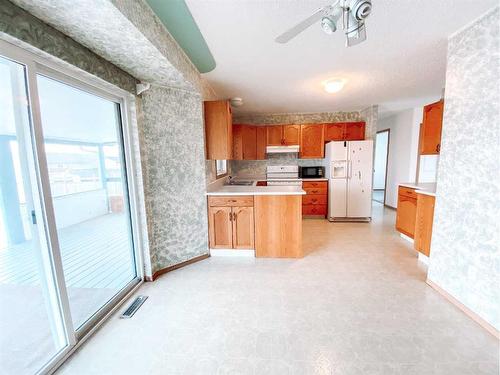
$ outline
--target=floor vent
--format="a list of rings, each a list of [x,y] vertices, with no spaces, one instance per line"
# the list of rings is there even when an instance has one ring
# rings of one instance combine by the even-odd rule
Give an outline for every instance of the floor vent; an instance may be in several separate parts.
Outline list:
[[[122,319],[131,318],[146,300],[149,297],[140,295],[132,303],[123,313],[120,317]]]

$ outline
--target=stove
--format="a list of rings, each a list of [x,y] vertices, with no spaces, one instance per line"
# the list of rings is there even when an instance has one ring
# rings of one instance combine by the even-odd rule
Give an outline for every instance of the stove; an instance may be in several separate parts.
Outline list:
[[[299,177],[299,167],[290,165],[291,166],[267,166],[266,171],[267,186],[302,186],[302,181]]]

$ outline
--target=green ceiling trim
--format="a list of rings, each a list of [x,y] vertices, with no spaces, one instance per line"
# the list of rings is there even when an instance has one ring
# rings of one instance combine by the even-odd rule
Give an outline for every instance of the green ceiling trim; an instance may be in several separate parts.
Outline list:
[[[216,63],[203,37],[184,0],[146,0],[149,5],[192,62],[201,73],[206,73],[211,71],[216,67]]]

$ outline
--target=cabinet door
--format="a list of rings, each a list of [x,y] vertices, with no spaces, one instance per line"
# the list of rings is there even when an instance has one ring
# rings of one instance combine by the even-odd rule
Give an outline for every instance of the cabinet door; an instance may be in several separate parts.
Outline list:
[[[232,242],[232,223],[231,219],[232,207],[209,207],[209,236],[210,248],[216,249],[217,248],[232,248],[233,243]]]
[[[326,125],[324,138],[325,142],[336,141],[340,141],[344,140],[345,127],[345,123],[330,123]]]
[[[364,140],[365,138],[365,122],[354,122],[350,123],[346,123],[345,128],[344,136],[346,141]]]
[[[299,145],[300,143],[300,136],[301,126],[299,125],[284,125],[283,128],[283,144],[286,145]]]
[[[257,152],[256,149],[257,145],[256,132],[256,127],[247,125],[242,127],[243,133],[242,141],[243,145],[243,160],[256,160],[257,156]]]
[[[416,219],[414,239],[414,248],[418,251],[427,256],[430,256],[430,249],[432,230],[434,212],[435,198],[432,196],[418,194],[416,213]]]
[[[441,101],[425,106],[423,112],[423,120],[421,132],[420,149],[420,154],[425,155],[439,154],[441,138],[443,114],[444,107],[444,103],[441,99]]]
[[[233,235],[233,249],[254,249],[254,214],[253,207],[233,207],[232,212],[232,223],[233,227],[232,231]]]
[[[205,132],[206,144],[206,158],[209,160],[227,160],[232,159],[233,155],[232,113],[229,101],[225,100],[219,101],[204,101]]]
[[[265,126],[256,126],[256,160],[262,160],[266,159],[267,134],[267,131]]]
[[[301,126],[300,158],[305,159],[315,159],[324,158],[324,126],[321,124],[308,124]]]
[[[416,213],[417,199],[408,197],[403,195],[399,195],[398,200],[397,212],[396,223],[396,229],[400,232],[414,239],[415,226],[416,218]]]
[[[281,146],[283,141],[283,126],[279,125],[275,126],[268,126],[266,127],[267,133],[267,145],[270,146]]]
[[[243,160],[243,127],[242,125],[234,124],[233,127],[233,160]]]

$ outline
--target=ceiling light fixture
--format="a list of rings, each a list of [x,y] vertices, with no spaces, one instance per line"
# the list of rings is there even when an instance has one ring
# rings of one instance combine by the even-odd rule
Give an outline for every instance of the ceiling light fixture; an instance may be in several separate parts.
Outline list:
[[[324,90],[328,93],[336,93],[342,90],[346,82],[344,79],[334,78],[323,82]]]

